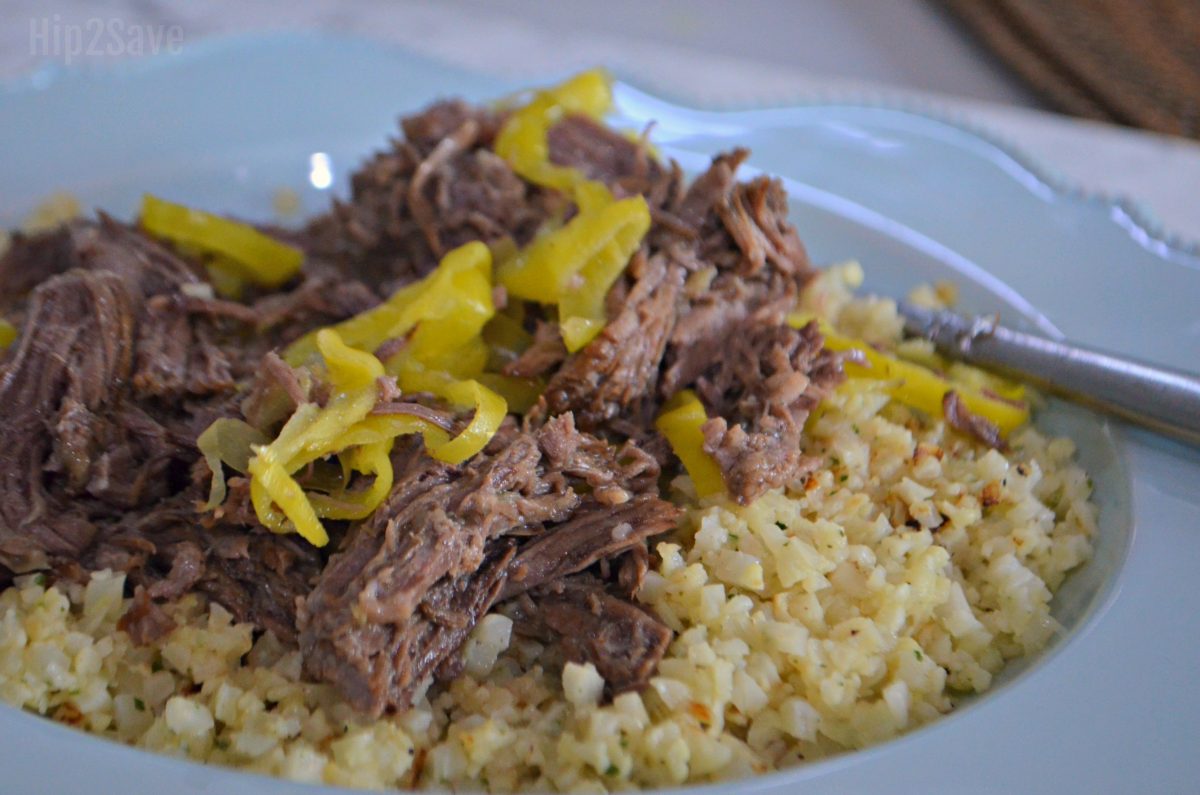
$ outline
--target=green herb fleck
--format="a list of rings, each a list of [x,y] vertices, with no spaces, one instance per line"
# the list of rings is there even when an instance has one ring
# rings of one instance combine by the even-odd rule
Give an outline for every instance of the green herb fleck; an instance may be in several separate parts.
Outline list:
[[[784,522],[776,520],[774,523],[778,528],[782,530],[786,530],[787,526]]]
[[[617,775],[619,771],[618,767],[614,764],[610,764],[605,771],[605,776],[613,776]]]
[[[855,434],[860,434],[860,429],[858,425],[856,424],[852,424],[852,429]]]
[[[38,573],[34,578],[34,583],[38,586],[44,587],[47,581],[46,577],[44,573]]]
[[[1088,477],[1086,482],[1087,484],[1088,489],[1091,490],[1094,488],[1094,483],[1092,478]]]
[[[628,748],[629,744],[628,737],[622,736],[619,741],[620,745],[623,749]]]
[[[151,665],[151,670],[156,673],[162,671],[164,666],[160,659],[155,659]]]
[[[839,482],[846,482],[848,479],[848,474],[842,474],[839,479]]]
[[[140,698],[135,697],[134,702],[135,708],[139,711],[145,711],[146,706],[144,701]]]
[[[735,542],[739,541],[740,536],[738,534],[734,533],[729,533],[729,538],[730,540]]]
[[[919,661],[923,661],[923,656],[922,652],[918,649],[914,649],[914,654],[915,658]]]

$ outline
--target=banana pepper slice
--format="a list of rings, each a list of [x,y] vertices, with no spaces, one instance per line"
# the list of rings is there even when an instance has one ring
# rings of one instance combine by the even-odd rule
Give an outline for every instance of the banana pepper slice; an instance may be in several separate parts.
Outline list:
[[[7,348],[13,343],[18,335],[18,332],[15,326],[7,320],[0,318],[0,350]]]
[[[315,546],[324,546],[329,539],[320,519],[360,519],[370,514],[387,496],[394,480],[389,455],[396,436],[421,433],[432,457],[458,465],[484,448],[508,412],[504,399],[474,380],[456,381],[441,373],[425,373],[424,386],[435,385],[435,391],[457,406],[473,408],[475,414],[465,429],[451,439],[442,428],[420,418],[404,415],[373,415],[376,381],[385,374],[383,365],[374,355],[348,346],[334,329],[319,330],[315,339],[335,392],[323,408],[309,402],[299,407],[271,443],[250,446],[253,453],[246,468],[251,477],[251,499],[260,522],[277,533],[294,530]],[[351,471],[374,477],[370,486],[362,491],[329,495],[305,492],[293,475],[310,463],[337,454],[348,477]]]
[[[149,233],[187,248],[203,251],[215,258],[213,265],[223,292],[236,289],[236,280],[244,280],[267,287],[278,287],[299,273],[304,257],[304,252],[260,232],[252,226],[200,210],[177,204],[147,194],[142,197],[141,225]]]
[[[820,320],[825,347],[837,351],[855,351],[866,364],[848,360],[843,365],[849,379],[864,379],[887,382],[886,391],[891,398],[934,417],[941,416],[943,397],[951,390],[956,391],[968,410],[993,422],[1005,436],[1029,421],[1030,413],[1027,404],[993,398],[968,384],[945,379],[923,366],[882,353],[864,342],[840,335],[827,322]],[[788,317],[789,324],[799,329],[815,318],[806,313],[795,313]]]
[[[510,116],[498,134],[494,147],[496,153],[507,161],[518,175],[533,183],[565,191],[569,190],[584,178],[576,169],[552,164],[549,160],[547,133],[554,124],[567,114],[585,114],[599,119],[610,108],[612,100],[610,79],[601,70],[591,70],[575,76],[559,86],[537,92],[533,100]]]
[[[538,238],[516,257],[500,267],[497,278],[515,297],[558,305],[560,326],[568,352],[577,351],[593,339],[606,324],[605,300],[609,290],[637,250],[651,223],[649,209],[643,197],[635,196],[582,211],[563,227]]]
[[[701,428],[708,419],[704,406],[692,390],[684,390],[673,396],[655,422],[655,426],[667,439],[673,451],[680,460],[692,480],[697,496],[704,497],[724,492],[726,487],[722,473],[715,459],[704,450],[704,437]]]
[[[471,242],[449,252],[430,275],[397,291],[384,303],[331,327],[349,346],[361,350],[374,351],[387,341],[413,334],[405,347],[423,358],[451,353],[478,337],[483,327],[496,314],[492,299],[491,252],[482,242]],[[316,354],[317,331],[300,338],[285,351],[284,359],[295,367],[303,364]]]

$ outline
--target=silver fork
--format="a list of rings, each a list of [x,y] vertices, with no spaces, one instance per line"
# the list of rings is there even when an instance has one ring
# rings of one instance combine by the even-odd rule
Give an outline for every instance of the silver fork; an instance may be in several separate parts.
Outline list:
[[[1104,411],[1153,430],[1195,444],[1200,444],[1200,376],[1190,373],[1001,327],[996,317],[966,318],[950,311],[925,309],[903,301],[898,307],[908,333],[930,339],[944,355],[1034,383],[1044,389]]]

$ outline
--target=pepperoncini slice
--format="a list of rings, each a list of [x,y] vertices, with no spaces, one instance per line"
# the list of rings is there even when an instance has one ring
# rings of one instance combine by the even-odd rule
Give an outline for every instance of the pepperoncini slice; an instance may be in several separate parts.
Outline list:
[[[580,212],[563,227],[538,238],[516,257],[498,270],[498,280],[515,296],[544,303],[557,303],[564,341],[569,352],[579,350],[603,328],[606,319],[604,305],[608,291],[622,272],[648,230],[651,222],[649,210],[643,197],[635,196]]]
[[[518,358],[533,343],[533,338],[516,318],[505,312],[498,312],[482,330],[482,338],[502,364]]]
[[[1029,406],[992,398],[960,380],[947,380],[923,366],[896,358],[876,350],[866,343],[840,335],[826,322],[820,321],[825,347],[837,351],[855,351],[863,357],[865,365],[852,361],[844,361],[844,369],[849,379],[866,379],[888,382],[886,389],[889,397],[934,417],[942,416],[942,401],[947,391],[956,391],[968,410],[993,422],[1005,436],[1030,420]],[[788,317],[788,323],[797,329],[814,319],[811,315],[795,313]]]
[[[256,446],[247,467],[251,478],[251,499],[259,519],[265,526],[277,532],[286,532],[290,529],[285,518],[299,534],[315,546],[324,546],[329,540],[313,505],[292,474],[309,463],[347,448],[346,432],[369,414],[376,401],[375,380],[383,375],[383,366],[373,355],[348,347],[336,332],[325,328],[317,333],[317,345],[324,359],[335,393],[323,408],[311,403],[301,404],[270,444]]]
[[[333,329],[323,329],[316,334],[316,344],[324,362],[334,394],[323,408],[311,403],[300,405],[271,443],[251,445],[253,455],[245,466],[251,477],[251,499],[261,523],[278,533],[294,530],[318,547],[329,541],[320,519],[360,519],[369,515],[389,494],[394,476],[389,457],[396,436],[417,433],[423,434],[429,454],[450,464],[460,464],[486,447],[508,412],[505,399],[475,380],[457,380],[444,372],[423,370],[415,361],[400,374],[424,391],[433,391],[457,407],[474,409],[472,421],[453,439],[444,430],[425,419],[408,415],[371,415],[377,401],[376,382],[384,373],[383,365],[374,355],[348,346]],[[348,483],[353,472],[374,478],[368,487],[357,491],[344,488],[334,493],[306,492],[293,475],[311,462],[337,455],[343,467],[343,483]],[[222,458],[213,463],[214,490],[218,488],[215,478]],[[221,426],[205,431],[214,437],[224,432]]]
[[[444,371],[426,369],[413,359],[404,359],[398,374],[398,382],[404,392],[429,392],[441,397],[459,409],[474,409],[473,419],[459,435],[443,444],[428,446],[430,456],[451,464],[461,463],[482,450],[498,429],[508,411],[508,404],[503,397],[474,379],[459,380]]]
[[[394,478],[390,455],[394,436],[354,447],[341,457],[346,470],[374,476],[374,480],[368,488],[358,493],[348,493],[344,491],[335,495],[312,493],[305,494],[318,517],[330,519],[352,520],[365,518],[379,506],[390,491]]]
[[[149,234],[216,256],[224,280],[234,276],[267,287],[279,287],[298,273],[304,258],[303,252],[260,232],[252,226],[216,215],[163,200],[148,194],[142,197],[141,224]]]
[[[6,349],[14,342],[18,334],[16,327],[7,320],[0,318],[0,350]]]
[[[708,418],[702,403],[692,390],[684,390],[673,396],[655,422],[655,426],[667,439],[673,451],[682,463],[692,480],[697,496],[705,497],[722,492],[726,489],[722,473],[715,459],[704,450],[704,437],[701,429]]]
[[[455,465],[461,463],[482,450],[496,432],[507,413],[507,403],[501,396],[474,380],[466,380],[448,384],[443,396],[456,405],[474,407],[473,419],[455,438],[430,450],[430,454],[439,460]]]
[[[350,347],[373,352],[386,341],[404,336],[417,328],[406,349],[417,349],[424,356],[449,352],[477,337],[485,324],[496,314],[492,300],[491,253],[483,243],[473,242],[459,247],[445,255],[435,270],[424,279],[400,289],[382,304],[331,327]],[[296,367],[316,354],[316,332],[299,339],[286,350],[284,359]]]
[[[895,358],[914,363],[945,375],[948,380],[961,387],[968,387],[984,394],[989,394],[1005,401],[1025,402],[1027,398],[1027,390],[1024,384],[961,362],[951,360],[933,350],[932,343],[927,340],[916,338],[904,340],[890,352]]]
[[[226,262],[218,257],[204,264],[208,280],[217,294],[222,297],[234,300],[241,300],[248,282],[237,267]]]
[[[512,114],[496,138],[495,151],[511,165],[516,173],[533,183],[571,193],[579,213],[562,228],[541,236],[523,251],[505,261],[498,271],[498,279],[517,297],[559,305],[560,330],[569,352],[576,352],[593,339],[605,326],[604,302],[609,289],[622,272],[650,226],[649,211],[642,196],[616,201],[605,184],[587,179],[579,170],[550,163],[547,136],[551,127],[569,113],[584,113],[598,119],[611,105],[611,85],[604,72],[585,72],[557,87],[538,92],[530,103]]]
[[[215,420],[197,439],[197,447],[203,455],[213,475],[209,496],[205,509],[212,510],[224,502],[227,491],[222,464],[228,465],[234,470],[243,474],[247,473],[252,446],[265,444],[269,441],[260,431],[241,420],[226,417]]]
[[[495,144],[495,152],[510,164],[516,173],[532,183],[567,191],[584,178],[576,169],[556,165],[550,162],[547,139],[548,129],[567,114],[585,114],[599,119],[610,107],[612,101],[610,80],[606,74],[598,69],[579,74],[558,86],[537,92],[533,100],[512,114],[498,133]]]
[[[650,227],[651,220],[648,207],[643,197],[637,196],[610,205],[595,212],[593,224],[609,229],[608,238],[602,246],[588,257],[560,296],[558,304],[563,338],[568,351],[575,352],[592,340],[606,324],[605,302],[609,290],[622,273]]]
[[[520,414],[524,414],[534,406],[546,387],[546,380],[538,378],[529,378],[510,376],[497,373],[482,373],[476,380],[503,398],[506,402],[510,411]]]

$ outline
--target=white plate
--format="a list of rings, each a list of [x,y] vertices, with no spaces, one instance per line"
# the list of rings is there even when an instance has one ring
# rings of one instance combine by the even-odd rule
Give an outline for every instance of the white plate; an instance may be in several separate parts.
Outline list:
[[[656,144],[688,168],[699,168],[714,151],[747,144],[754,150],[751,166],[783,176],[792,197],[793,218],[817,262],[856,257],[865,264],[871,289],[898,294],[920,281],[949,277],[960,283],[967,308],[1002,311],[1007,320],[1169,364],[1195,367],[1200,346],[1200,254],[1168,240],[1126,206],[1080,196],[985,137],[945,122],[893,108],[832,105],[727,113],[687,110],[621,84],[617,104],[623,123],[638,129],[654,119]],[[1086,412],[1055,404],[1038,422],[1077,439],[1103,511],[1095,561],[1071,577],[1056,600],[1055,613],[1068,629],[1045,653],[1006,669],[995,691],[931,726],[870,750],[710,791],[789,791],[801,783],[805,792],[1197,792],[1200,698],[1198,654],[1200,587],[1200,452],[1135,432],[1116,432]],[[254,218],[269,218],[271,194],[285,185],[300,191],[306,213],[324,209],[330,197],[310,175],[311,155],[323,152],[333,163],[336,191],[356,164],[393,132],[395,115],[449,93],[484,100],[514,88],[488,77],[452,69],[367,41],[279,34],[206,43],[178,56],[120,65],[98,73],[42,73],[0,92],[0,222],[12,226],[39,198],[55,190],[69,189],[87,204],[128,216],[142,191]],[[12,709],[0,707],[0,759],[5,791],[63,793],[304,793],[314,789],[168,759],[104,742]]]

